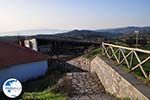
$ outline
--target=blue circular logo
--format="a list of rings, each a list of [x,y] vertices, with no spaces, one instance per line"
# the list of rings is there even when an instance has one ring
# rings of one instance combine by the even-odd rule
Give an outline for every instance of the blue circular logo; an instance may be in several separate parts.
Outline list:
[[[12,78],[11,78],[7,80],[6,80],[3,85],[3,91],[6,96],[10,98],[15,98],[19,96],[21,94],[22,90],[22,86],[20,82],[16,79]]]

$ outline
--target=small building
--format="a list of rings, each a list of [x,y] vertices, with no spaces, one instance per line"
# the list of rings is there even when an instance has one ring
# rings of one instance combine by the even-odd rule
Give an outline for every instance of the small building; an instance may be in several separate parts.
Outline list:
[[[5,81],[9,78],[15,78],[21,81],[22,82],[39,77],[40,76],[45,75],[46,72],[48,68],[48,56],[41,53],[35,51],[29,48],[14,44],[10,43],[8,43],[0,41],[0,91],[2,90],[2,86],[4,82]]]
[[[24,41],[24,46],[32,49],[36,51],[38,51],[37,43],[36,39],[28,39]]]
[[[52,48],[51,50],[52,46],[52,44],[45,40],[44,42],[40,39],[33,38],[31,37],[26,38],[28,39],[20,40],[19,43],[21,45],[27,47],[33,50],[38,51],[45,54],[48,54],[52,52]]]

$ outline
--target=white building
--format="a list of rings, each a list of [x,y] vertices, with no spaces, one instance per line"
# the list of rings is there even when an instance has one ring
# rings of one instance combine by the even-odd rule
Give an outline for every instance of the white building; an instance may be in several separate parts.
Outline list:
[[[48,68],[48,64],[47,59],[48,61],[48,56],[35,51],[25,47],[14,44],[4,42],[0,42],[0,91],[2,90],[2,86],[4,82],[5,81],[9,78],[15,78],[21,81],[21,82],[25,82],[24,81],[36,78],[45,74]]]
[[[30,48],[36,51],[38,51],[37,43],[36,39],[28,39],[24,41],[25,48],[26,47]]]

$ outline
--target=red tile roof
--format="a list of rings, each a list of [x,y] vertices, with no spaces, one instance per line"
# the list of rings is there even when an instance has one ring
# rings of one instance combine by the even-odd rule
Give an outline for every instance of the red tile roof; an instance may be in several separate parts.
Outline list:
[[[22,64],[34,62],[43,60],[47,60],[48,58],[48,56],[43,54],[30,49],[31,48],[25,48],[27,47],[20,46],[16,44],[4,42],[0,41],[0,69],[1,69],[9,67],[13,65]]]

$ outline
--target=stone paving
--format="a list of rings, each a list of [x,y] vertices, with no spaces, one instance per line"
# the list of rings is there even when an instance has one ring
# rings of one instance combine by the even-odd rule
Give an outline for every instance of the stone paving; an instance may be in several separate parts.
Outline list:
[[[97,75],[93,73],[94,74],[92,74],[88,72],[75,72],[71,73],[67,73],[64,79],[59,82],[59,86],[66,92],[68,92],[69,100],[113,100],[113,97],[107,94],[106,93],[104,88],[97,76]]]

